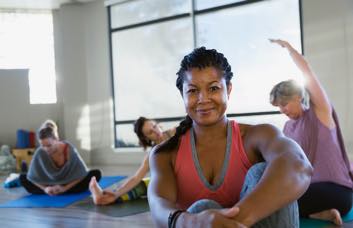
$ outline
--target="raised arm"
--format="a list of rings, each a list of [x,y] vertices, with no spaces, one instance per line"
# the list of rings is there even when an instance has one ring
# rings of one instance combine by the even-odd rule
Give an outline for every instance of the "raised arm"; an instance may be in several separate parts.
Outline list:
[[[292,140],[286,137],[276,128],[270,125],[257,125],[249,128],[244,139],[244,143],[248,156],[253,162],[266,161],[267,165],[262,177],[256,186],[253,191],[236,204],[240,209],[239,215],[234,218],[247,226],[251,226],[258,221],[268,216],[289,203],[299,198],[305,192],[309,185],[312,172],[311,166],[302,149]]]
[[[328,97],[324,89],[320,83],[317,77],[311,68],[309,64],[301,54],[296,50],[286,41],[278,39],[274,40],[270,38],[270,41],[279,45],[282,47],[287,49],[292,59],[296,65],[302,73],[305,79],[305,87],[309,93],[311,103],[318,117],[326,126],[330,127],[334,127],[334,122],[332,116],[332,108]]]

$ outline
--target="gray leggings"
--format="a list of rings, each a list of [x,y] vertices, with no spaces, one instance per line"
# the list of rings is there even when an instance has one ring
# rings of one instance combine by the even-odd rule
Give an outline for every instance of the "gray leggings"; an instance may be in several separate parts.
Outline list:
[[[251,227],[258,228],[299,228],[299,214],[298,210],[297,201],[295,201],[275,212],[269,216],[261,220]],[[251,192],[259,181],[266,167],[266,163],[262,162],[254,165],[250,168],[246,176],[240,195],[240,199],[241,199]],[[197,201],[190,206],[187,211],[191,213],[197,213],[209,209],[220,209],[223,207],[216,202],[212,200],[206,199],[201,200]]]

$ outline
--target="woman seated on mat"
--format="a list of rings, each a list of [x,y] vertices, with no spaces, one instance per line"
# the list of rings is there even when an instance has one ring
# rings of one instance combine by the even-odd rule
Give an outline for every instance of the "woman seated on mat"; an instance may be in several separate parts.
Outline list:
[[[157,227],[273,227],[290,228],[299,227],[299,217],[296,201],[305,191],[309,185],[312,168],[303,151],[294,141],[286,137],[275,127],[267,124],[255,125],[239,124],[228,119],[225,113],[232,88],[231,79],[233,75],[231,68],[223,54],[213,49],[202,47],[196,49],[182,60],[176,81],[176,85],[181,94],[187,115],[177,128],[175,135],[165,142],[158,145],[151,151],[150,160],[151,178],[148,190],[148,200],[154,222]]]
[[[134,198],[138,198],[142,195],[146,195],[147,191],[147,187],[149,180],[148,178],[143,179],[149,171],[149,152],[147,152],[140,166],[134,175],[128,178],[123,184],[113,191],[109,190],[102,190],[98,184],[95,178],[93,177],[90,183],[90,189],[93,198],[93,202],[98,205],[105,205]],[[134,131],[138,137],[139,143],[144,149],[146,151],[148,147],[152,147],[160,143],[169,138],[175,134],[175,129],[173,128],[166,131],[163,131],[157,122],[153,120],[144,117],[140,117],[135,121],[134,126]]]
[[[40,146],[35,152],[30,165],[28,173],[20,175],[20,181],[22,185],[29,193],[36,194],[41,194],[56,195],[64,193],[76,193],[86,191],[88,188],[90,179],[93,175],[98,181],[101,177],[101,172],[98,170],[94,170],[88,171],[86,165],[73,145],[66,141],[60,141],[59,138],[56,123],[51,120],[47,120],[42,125],[38,131],[37,136]]]
[[[316,76],[303,56],[294,49],[288,42],[281,40],[270,40],[273,42],[287,49],[291,58],[301,71],[306,81],[304,89],[292,80],[284,81],[274,86],[270,94],[270,101],[274,106],[278,106],[281,112],[291,118],[286,123],[284,129],[284,134],[293,139],[301,146],[312,164],[314,171],[310,186],[304,195],[298,200],[300,216],[332,221],[338,225],[342,225],[341,215],[344,215],[349,212],[352,206],[352,190],[353,184],[349,161],[346,152],[338,120],[336,114],[324,89]]]

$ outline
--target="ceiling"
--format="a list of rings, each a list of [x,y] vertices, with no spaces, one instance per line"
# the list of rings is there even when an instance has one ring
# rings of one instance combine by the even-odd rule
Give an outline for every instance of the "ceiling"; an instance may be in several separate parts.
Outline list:
[[[96,0],[0,0],[0,9],[3,8],[7,9],[11,8],[22,9],[56,9],[60,8],[61,5],[66,4],[81,4],[94,1],[98,1]]]

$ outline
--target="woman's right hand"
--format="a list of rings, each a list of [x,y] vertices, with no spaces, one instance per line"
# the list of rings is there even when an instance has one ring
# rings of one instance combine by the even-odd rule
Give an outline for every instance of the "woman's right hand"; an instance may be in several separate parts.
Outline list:
[[[47,186],[44,188],[44,192],[49,195],[52,196],[57,195],[57,193],[55,187],[51,186]]]
[[[98,195],[94,198],[94,203],[98,205],[106,205],[114,203],[118,197],[113,191],[108,190],[104,190],[103,193],[104,194]]]
[[[188,214],[195,218],[190,218],[195,221],[192,222],[194,228],[198,227],[203,228],[215,228],[219,227],[232,228],[247,228],[247,227],[239,222],[237,222],[234,218],[238,213],[239,212],[239,208],[235,207],[231,208],[223,209],[214,209],[206,210],[197,214]]]
[[[269,39],[270,42],[273,43],[280,45],[282,48],[285,48],[289,50],[289,51],[294,50],[293,48],[287,41],[279,39]]]

